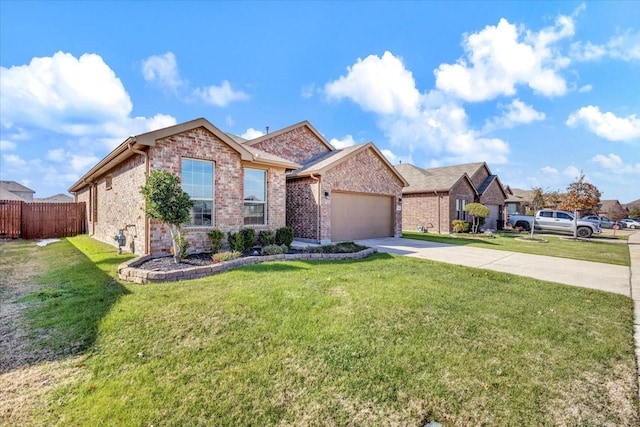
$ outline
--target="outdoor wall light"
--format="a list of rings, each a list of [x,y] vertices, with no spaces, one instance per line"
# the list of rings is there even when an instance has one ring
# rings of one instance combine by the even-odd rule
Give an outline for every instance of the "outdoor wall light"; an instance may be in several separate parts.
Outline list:
[[[330,199],[330,193],[327,191],[325,191],[324,194],[325,199],[328,199],[326,200]]]

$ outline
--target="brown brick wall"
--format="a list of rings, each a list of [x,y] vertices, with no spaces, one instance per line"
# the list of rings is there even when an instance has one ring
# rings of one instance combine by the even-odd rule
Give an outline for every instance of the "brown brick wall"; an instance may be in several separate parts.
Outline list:
[[[359,153],[330,170],[320,178],[320,234],[318,238],[318,181],[311,178],[304,178],[288,181],[287,196],[287,224],[293,227],[295,236],[304,239],[319,240],[324,243],[331,241],[331,200],[324,197],[325,192],[330,194],[334,191],[341,191],[393,196],[396,201],[402,197],[402,183],[399,179],[376,154],[371,148]],[[402,225],[402,212],[393,210],[396,214],[395,223],[395,235],[401,235]]]
[[[182,157],[211,161],[215,162],[215,188],[214,227],[184,227],[192,251],[206,251],[209,247],[210,243],[206,233],[213,228],[221,229],[226,235],[229,231],[235,232],[244,227],[243,208],[243,193],[244,167],[267,170],[267,226],[251,226],[257,230],[264,229],[274,230],[285,225],[286,211],[285,202],[286,194],[285,169],[272,168],[251,163],[243,163],[238,153],[203,128],[199,128],[181,134],[168,137],[157,141],[150,157],[151,169],[165,169],[180,174]],[[153,223],[151,227],[151,253],[166,252],[171,245],[169,230],[161,224]]]
[[[301,126],[284,133],[262,141],[254,146],[254,147],[279,156],[297,163],[301,163],[313,157],[330,151],[324,143],[319,140],[316,135],[305,126]]]
[[[318,198],[318,181],[311,178],[301,178],[287,181],[287,201],[286,206],[287,212],[286,221],[287,225],[293,228],[295,237],[303,239],[317,240],[318,208],[317,200]]]
[[[489,174],[487,170],[488,169],[483,166],[478,169],[470,178],[473,184],[477,189],[481,183],[482,184],[489,175]]]

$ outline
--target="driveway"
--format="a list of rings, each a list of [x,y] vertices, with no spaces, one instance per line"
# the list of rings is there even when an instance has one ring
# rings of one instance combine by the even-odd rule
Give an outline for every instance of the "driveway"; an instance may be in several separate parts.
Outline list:
[[[399,238],[374,239],[360,240],[355,243],[375,248],[380,252],[385,252],[447,263],[497,271],[575,286],[590,288],[631,296],[630,279],[630,268],[621,266],[560,258],[462,246]]]

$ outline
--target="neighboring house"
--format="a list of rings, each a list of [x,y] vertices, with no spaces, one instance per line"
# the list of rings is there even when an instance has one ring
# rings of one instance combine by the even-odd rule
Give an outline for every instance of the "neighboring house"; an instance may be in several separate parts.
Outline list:
[[[32,202],[34,198],[35,191],[25,186],[14,181],[8,181],[2,180],[0,183],[0,199],[5,200],[15,200],[28,202]]]
[[[43,203],[73,203],[74,201],[73,197],[70,196],[65,194],[60,193],[56,195],[44,198],[38,198],[34,199],[34,202]]]
[[[448,233],[452,230],[452,221],[457,219],[466,221],[470,219],[465,209],[466,205],[473,202],[480,202],[489,208],[491,214],[486,219],[483,228],[488,229],[497,229],[502,228],[504,219],[504,208],[507,195],[497,175],[492,175],[485,162],[474,163],[437,168],[423,169],[410,164],[400,164],[395,166],[399,173],[405,178],[409,185],[403,189],[403,227],[407,230],[419,230]]]
[[[628,216],[628,209],[621,204],[618,200],[601,200],[598,211],[598,215],[608,217],[612,219],[617,220],[625,218]]]
[[[526,191],[517,189],[513,189],[508,185],[504,188],[507,198],[505,201],[505,210],[507,214],[525,214],[532,204],[533,194],[532,196],[533,191]]]
[[[165,225],[145,218],[143,196],[139,193],[149,171],[164,169],[179,175],[183,187],[195,202],[190,223],[184,226],[190,246],[199,252],[209,248],[207,232],[215,228],[227,233],[250,227],[258,231],[268,229],[273,231],[288,224],[292,226],[296,237],[321,242],[341,240],[343,236],[334,231],[344,224],[332,216],[334,201],[341,198],[339,192],[344,191],[357,197],[367,193],[373,198],[384,196],[393,202],[388,215],[394,221],[384,235],[399,235],[401,230],[401,215],[397,209],[402,187],[405,183],[371,143],[348,150],[335,150],[307,121],[250,141],[224,133],[205,119],[201,118],[192,121],[128,138],[89,171],[69,189],[79,201],[85,201],[88,209],[89,233],[99,240],[114,244],[114,236],[122,229],[128,241],[125,249],[137,254],[158,254],[170,248],[170,235]],[[335,160],[296,177],[293,171],[303,170],[315,164],[311,157],[335,154]],[[354,215],[347,218],[351,225],[363,220]],[[394,184],[386,183],[384,176]]]

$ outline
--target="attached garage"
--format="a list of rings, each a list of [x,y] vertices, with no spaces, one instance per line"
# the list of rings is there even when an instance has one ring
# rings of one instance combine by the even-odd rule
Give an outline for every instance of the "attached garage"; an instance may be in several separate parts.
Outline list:
[[[331,195],[331,240],[335,242],[340,241],[349,241],[353,240],[394,236],[395,221],[394,204],[394,197],[366,194],[334,191]]]

